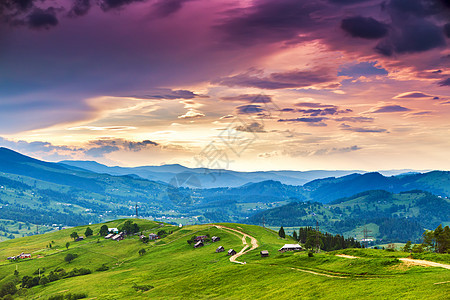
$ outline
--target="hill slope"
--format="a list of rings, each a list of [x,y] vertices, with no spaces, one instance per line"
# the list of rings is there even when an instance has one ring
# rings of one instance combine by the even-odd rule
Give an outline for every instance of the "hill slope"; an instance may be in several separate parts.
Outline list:
[[[162,230],[173,233],[155,242],[143,243],[135,236],[116,242],[95,236],[102,224],[91,225],[95,235],[80,242],[72,242],[68,234],[74,231],[84,233],[86,226],[0,243],[0,249],[5,257],[23,252],[32,253],[31,259],[11,263],[2,259],[0,263],[0,286],[11,283],[19,289],[22,282],[31,282],[40,275],[42,284],[20,290],[14,295],[19,299],[48,299],[55,296],[81,293],[88,298],[111,299],[196,299],[200,298],[217,299],[243,299],[292,297],[296,298],[300,295],[305,298],[342,299],[369,297],[378,298],[413,298],[444,299],[448,291],[446,284],[434,284],[450,280],[448,270],[440,268],[409,267],[401,263],[396,257],[406,257],[409,253],[362,250],[357,253],[361,258],[351,260],[337,256],[333,253],[321,253],[309,258],[306,252],[282,253],[275,251],[286,243],[292,243],[291,239],[279,239],[275,232],[262,227],[239,224],[221,224],[222,229],[211,225],[199,225],[180,228],[142,220],[131,220],[138,223],[145,234]],[[215,249],[220,245],[240,251],[244,246],[241,232],[256,238],[259,247],[239,257],[239,261],[246,261],[245,265],[230,262],[226,252],[215,253]],[[197,249],[185,242],[193,236],[206,234],[219,236],[221,240]],[[110,227],[120,227],[124,219],[106,223]],[[64,260],[68,254],[77,254],[71,263]],[[258,252],[269,249],[269,257],[262,258]],[[145,254],[139,255],[140,249],[145,249]],[[52,280],[46,284],[42,277]],[[65,247],[66,242],[70,242],[69,249]]]

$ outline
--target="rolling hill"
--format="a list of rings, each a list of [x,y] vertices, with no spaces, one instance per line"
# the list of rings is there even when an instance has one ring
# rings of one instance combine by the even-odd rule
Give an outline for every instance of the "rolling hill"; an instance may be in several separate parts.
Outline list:
[[[62,299],[70,295],[71,299],[87,298],[92,299],[259,299],[286,297],[312,299],[386,298],[443,299],[449,293],[445,282],[450,279],[448,270],[441,267],[421,267],[399,261],[411,254],[404,252],[390,252],[382,250],[356,249],[317,253],[311,257],[306,251],[281,253],[277,251],[283,244],[295,242],[290,238],[282,239],[273,231],[258,226],[239,224],[209,224],[179,227],[144,220],[134,219],[145,235],[163,230],[171,233],[162,239],[145,244],[135,235],[118,242],[105,239],[97,235],[102,224],[89,225],[94,235],[76,243],[69,236],[73,231],[83,234],[88,226],[78,227],[47,234],[22,238],[0,243],[0,250],[3,256],[0,260],[0,289],[2,293],[13,292],[16,299]],[[238,263],[231,262],[227,252],[214,252],[219,245],[239,252],[250,243],[250,236],[256,248],[234,258]],[[204,246],[196,249],[186,241],[192,237],[202,235],[219,236],[221,241],[214,243],[206,242]],[[6,260],[7,256],[17,255],[23,252],[32,254],[32,258],[11,262]],[[448,263],[448,254],[421,255],[421,257]],[[126,220],[117,220],[106,223],[107,227],[120,227]],[[359,257],[354,259],[335,255],[346,253]],[[268,250],[270,257],[260,257],[260,250]],[[68,255],[76,258],[70,261],[65,260]]]

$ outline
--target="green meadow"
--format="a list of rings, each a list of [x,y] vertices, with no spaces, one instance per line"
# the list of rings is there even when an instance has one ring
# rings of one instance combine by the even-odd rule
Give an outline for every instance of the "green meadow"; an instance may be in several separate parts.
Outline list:
[[[0,286],[13,281],[18,290],[13,297],[19,299],[46,299],[71,293],[84,293],[88,299],[263,299],[287,297],[307,299],[391,298],[418,299],[443,299],[449,296],[450,270],[437,267],[426,267],[406,265],[397,258],[407,257],[410,253],[368,249],[349,249],[332,252],[315,254],[311,258],[306,251],[281,253],[276,250],[287,243],[295,243],[291,238],[281,239],[274,230],[253,225],[223,223],[219,225],[243,232],[257,239],[259,247],[237,258],[242,264],[230,262],[226,251],[232,247],[238,252],[243,248],[242,235],[232,230],[218,228],[211,224],[180,227],[145,220],[133,219],[140,227],[144,234],[155,233],[161,230],[172,233],[161,239],[144,244],[136,234],[121,241],[107,240],[97,235],[102,224],[89,225],[95,234],[81,242],[74,242],[69,235],[74,231],[83,236],[87,226],[82,226],[45,234],[14,239],[0,243]],[[69,272],[74,269],[88,268],[91,274],[61,279],[29,288],[20,288],[23,276],[46,276],[59,268]],[[210,242],[196,249],[186,241],[194,235],[220,236],[221,240],[215,243]],[[429,254],[419,258],[445,263],[449,263],[448,254]],[[9,263],[5,257],[22,253],[32,253],[32,259]],[[122,219],[105,223],[110,227],[118,227],[126,221]],[[78,255],[72,262],[66,262],[65,258],[69,253]],[[259,255],[261,250],[268,250],[271,256],[263,258]],[[345,254],[360,257],[356,259],[339,257],[335,254]],[[220,245],[225,246],[226,252],[216,253],[215,249]],[[138,254],[144,248],[145,254]],[[250,245],[250,238],[245,240]],[[70,243],[67,250],[66,242]]]

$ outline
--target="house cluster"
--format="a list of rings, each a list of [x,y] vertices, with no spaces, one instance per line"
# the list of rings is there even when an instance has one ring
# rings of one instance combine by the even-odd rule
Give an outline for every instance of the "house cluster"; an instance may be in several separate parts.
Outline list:
[[[109,239],[117,241],[123,240],[124,238],[124,233],[122,232],[119,233],[119,230],[116,228],[108,228],[108,230],[109,234],[105,236],[105,239]]]
[[[278,250],[278,251],[282,252],[291,251],[300,251],[304,249],[298,244],[285,244],[283,247]]]
[[[16,256],[12,256],[7,258],[9,260],[13,260],[22,259],[31,258],[31,254],[22,253]]]
[[[204,241],[209,238],[208,236],[204,235],[200,236],[196,236],[194,239],[195,245],[194,243],[194,248],[198,248],[204,246]],[[220,241],[220,237],[214,236],[211,239],[212,242],[214,243]]]

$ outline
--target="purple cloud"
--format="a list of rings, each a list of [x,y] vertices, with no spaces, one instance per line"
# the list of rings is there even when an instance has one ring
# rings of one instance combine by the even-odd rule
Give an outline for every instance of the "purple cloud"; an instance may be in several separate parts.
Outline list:
[[[341,24],[341,28],[348,33],[353,37],[368,39],[378,39],[383,37],[387,35],[388,31],[388,27],[387,25],[376,20],[370,17],[355,16],[357,17],[350,17],[342,20]]]
[[[267,76],[264,76],[261,71],[250,70],[250,71],[233,76],[220,78],[212,83],[214,83],[231,87],[237,86],[248,87],[252,87],[266,89],[302,88],[312,86],[318,84],[330,83],[336,81],[336,76],[331,74],[330,70],[321,69],[313,70],[302,71],[298,70],[276,73],[272,73]]]
[[[388,105],[380,107],[373,111],[373,113],[387,113],[400,112],[411,111],[411,109],[398,105]]]
[[[272,101],[272,97],[267,95],[255,94],[243,94],[241,95],[233,96],[229,96],[220,98],[221,100],[228,101],[245,101],[253,103],[268,103]]]
[[[334,119],[335,121],[344,122],[353,122],[358,123],[369,122],[373,122],[374,120],[374,118],[368,117],[358,116],[360,117],[343,117]]]
[[[265,109],[261,107],[263,106],[250,104],[251,105],[244,105],[236,107],[237,113],[240,114],[249,114],[260,113],[264,111],[265,111]]]
[[[278,122],[299,122],[310,123],[314,123],[323,122],[321,121],[328,119],[324,117],[300,117],[302,118],[286,119],[279,119]]]
[[[387,132],[387,130],[382,128],[370,127],[354,127],[344,123],[340,125],[340,128],[343,130],[361,133],[378,133]]]
[[[443,86],[450,86],[450,77],[448,78],[443,80],[439,82],[438,81],[438,85]]]

